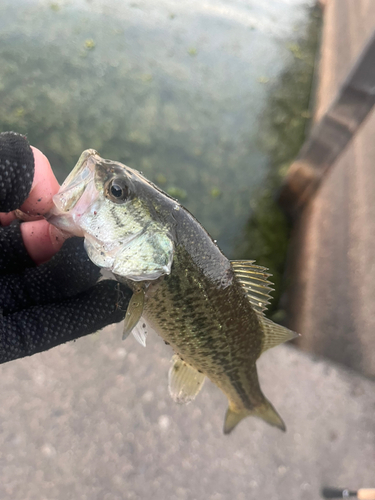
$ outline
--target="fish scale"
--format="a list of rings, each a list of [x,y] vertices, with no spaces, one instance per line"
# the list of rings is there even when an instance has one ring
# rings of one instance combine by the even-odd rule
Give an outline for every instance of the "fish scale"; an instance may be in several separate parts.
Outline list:
[[[212,248],[212,241],[200,225],[186,235],[184,230],[192,218],[187,212],[178,211],[176,238],[177,242],[171,274],[152,286],[158,289],[147,303],[144,315],[155,331],[163,331],[162,336],[185,361],[204,373],[232,399],[236,396],[230,393],[233,385],[235,392],[241,392],[249,410],[263,400],[256,374],[255,362],[261,352],[261,338],[254,334],[259,328],[258,320],[240,285],[235,282],[233,273],[227,273],[230,264],[217,247]],[[203,241],[211,250],[210,259],[204,259],[202,253]],[[251,378],[252,384],[246,392],[242,380]],[[190,308],[188,317],[184,319],[184,310]],[[198,248],[191,241],[200,241]],[[164,309],[160,312],[160,307],[165,304]],[[240,371],[247,373],[241,377]],[[249,371],[255,374],[249,377]]]

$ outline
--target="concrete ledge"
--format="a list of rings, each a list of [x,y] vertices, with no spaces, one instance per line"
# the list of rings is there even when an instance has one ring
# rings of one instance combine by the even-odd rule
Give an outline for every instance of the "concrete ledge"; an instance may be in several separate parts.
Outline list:
[[[374,283],[375,261],[375,140],[375,114],[373,109],[350,144],[325,175],[319,189],[306,205],[293,231],[289,262],[288,279],[290,285],[286,299],[291,320],[290,327],[303,334],[299,342],[301,348],[328,357],[338,363],[342,363],[370,377],[375,377],[375,287]],[[375,3],[367,0],[330,0],[325,10],[321,61],[317,103],[317,120],[324,116],[331,105],[338,88],[375,28]]]
[[[210,383],[205,384],[196,401],[185,407],[172,403],[167,390],[167,376],[171,351],[160,338],[150,337],[147,349],[142,348],[131,337],[122,343],[120,331],[92,336],[38,355],[1,366],[2,393],[0,439],[0,498],[16,500],[62,499],[116,500],[129,499],[170,499],[247,500],[251,498],[317,500],[322,486],[342,486],[354,489],[373,485],[374,471],[375,428],[374,424],[375,386],[372,382],[287,346],[271,349],[260,359],[259,370],[263,390],[286,421],[288,431],[283,433],[254,418],[243,421],[229,437],[221,434],[227,402],[222,393]]]

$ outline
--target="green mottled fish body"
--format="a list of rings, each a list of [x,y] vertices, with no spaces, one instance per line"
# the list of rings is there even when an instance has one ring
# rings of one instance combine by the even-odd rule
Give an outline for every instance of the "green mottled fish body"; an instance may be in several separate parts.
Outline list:
[[[229,406],[223,431],[229,433],[245,416],[254,415],[285,431],[284,423],[261,391],[257,376],[256,361],[264,350],[294,337],[293,333],[267,320],[262,312],[268,303],[269,281],[265,269],[245,261],[231,263],[194,217],[177,202],[147,180],[138,172],[118,163],[100,158],[93,150],[85,152],[55,198],[56,207],[50,221],[67,232],[84,236],[87,251],[94,263],[112,271],[118,279],[127,283],[135,291],[126,315],[124,334],[125,338],[132,330],[144,344],[148,328],[154,329],[176,352],[169,375],[169,388],[173,399],[179,402],[190,402],[199,391],[206,376],[228,396]]]
[[[150,285],[144,311],[145,317],[152,326],[184,361],[205,374],[225,392],[235,406],[242,409],[244,405],[250,409],[262,402],[263,398],[259,388],[255,366],[256,359],[260,356],[262,345],[259,321],[249,302],[241,285],[237,283],[230,263],[207,234],[184,209],[176,213],[177,227],[177,239],[171,273]]]

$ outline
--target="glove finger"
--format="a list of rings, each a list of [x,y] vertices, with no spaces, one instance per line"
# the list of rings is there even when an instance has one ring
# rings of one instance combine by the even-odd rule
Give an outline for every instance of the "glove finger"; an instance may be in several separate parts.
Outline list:
[[[35,267],[35,264],[29,255],[24,245],[20,229],[20,221],[15,221],[6,227],[0,227],[0,275],[19,273],[29,267]]]
[[[0,323],[0,363],[41,352],[63,343],[97,331],[110,324],[120,322],[124,317],[132,292],[124,286],[114,281],[108,280],[99,283],[87,291],[59,303],[33,307],[1,318]]]
[[[0,212],[9,212],[18,208],[22,205],[27,198],[32,185],[34,174],[34,156],[27,140],[24,136],[11,132],[0,133]]]
[[[83,238],[71,238],[65,242],[62,248],[50,261],[37,267],[27,269],[21,274],[3,276],[0,280],[0,305],[5,315],[16,311],[36,305],[50,303],[66,299],[86,290],[95,284],[100,276],[100,269],[91,262],[88,257],[83,245]]]

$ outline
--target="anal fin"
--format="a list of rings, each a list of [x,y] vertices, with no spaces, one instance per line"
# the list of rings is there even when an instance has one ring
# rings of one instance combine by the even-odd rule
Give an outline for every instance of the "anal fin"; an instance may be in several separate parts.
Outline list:
[[[178,355],[174,355],[172,359],[172,365],[169,371],[169,393],[174,401],[181,404],[186,404],[195,399],[202,387],[205,379],[205,375],[183,361],[181,359]]]

